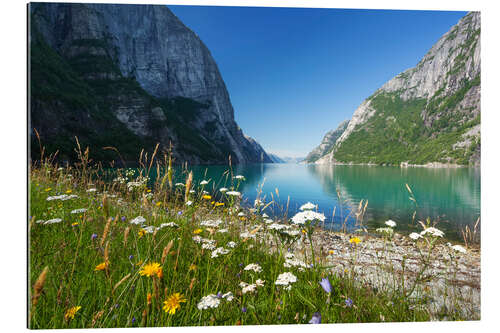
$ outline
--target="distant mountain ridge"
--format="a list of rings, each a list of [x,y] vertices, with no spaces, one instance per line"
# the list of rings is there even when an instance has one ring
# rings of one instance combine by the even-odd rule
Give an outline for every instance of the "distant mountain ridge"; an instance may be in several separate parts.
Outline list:
[[[236,123],[229,95],[216,63],[207,48],[195,33],[185,26],[166,6],[154,5],[51,3],[30,3],[29,8],[30,41],[29,45],[30,77],[30,129],[39,131],[43,143],[51,153],[57,150],[63,158],[74,159],[75,135],[83,146],[90,145],[93,158],[100,160],[119,159],[113,150],[102,150],[104,146],[116,146],[125,160],[137,160],[141,148],[152,150],[158,141],[165,150],[172,143],[176,162],[205,163],[226,163],[230,155],[233,163],[273,162],[256,141],[245,136]],[[38,147],[33,134],[31,142],[32,157],[36,157]]]
[[[313,163],[323,156],[327,153],[330,152],[339,137],[343,134],[349,123],[349,120],[345,120],[339,124],[337,128],[326,133],[321,143],[306,156],[305,162],[309,163]]]
[[[480,12],[470,12],[446,33],[437,42],[414,68],[409,69],[398,75],[386,83],[356,109],[350,122],[331,150],[314,162],[319,164],[336,163],[407,165],[480,165],[480,77],[481,71],[480,60]]]

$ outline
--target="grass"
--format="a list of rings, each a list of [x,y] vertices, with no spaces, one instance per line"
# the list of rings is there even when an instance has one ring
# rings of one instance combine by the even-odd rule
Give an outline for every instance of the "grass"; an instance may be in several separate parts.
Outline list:
[[[187,169],[176,179],[172,178],[170,156],[155,160],[156,151],[149,160],[141,160],[140,170],[118,169],[114,178],[106,178],[98,167],[90,167],[88,150],[83,153],[78,149],[80,162],[74,166],[60,167],[47,158],[30,166],[29,199],[29,281],[30,286],[29,327],[34,328],[77,328],[281,324],[309,323],[314,313],[321,313],[321,323],[375,322],[386,321],[427,321],[433,318],[427,306],[425,294],[413,293],[421,281],[417,277],[411,290],[399,287],[382,290],[358,280],[355,271],[336,273],[321,251],[308,252],[314,248],[310,237],[319,231],[310,221],[303,225],[295,225],[285,218],[277,218],[274,222],[299,232],[287,234],[272,229],[262,213],[274,202],[264,203],[251,210],[240,205],[241,198],[218,190],[222,186],[236,192],[242,180],[234,176],[230,165],[215,188],[213,179],[206,185],[192,184],[192,174]],[[199,304],[204,296],[231,293],[235,299],[216,298],[220,303],[218,307],[199,310]],[[279,275],[290,271],[297,279],[289,289],[275,284]],[[163,309],[165,300],[178,293],[183,300],[172,314]],[[158,262],[162,272],[155,271],[152,276],[140,275],[147,265]],[[264,280],[263,286],[254,286],[254,292],[245,292],[241,283],[254,284],[259,280]],[[468,319],[450,310],[444,310],[443,317],[459,320]],[[289,250],[293,251],[300,265],[289,267],[284,265],[290,257]],[[331,292],[327,293],[318,282],[327,277],[331,285]],[[426,238],[429,257],[438,238]],[[157,172],[156,181],[150,184],[144,176],[152,170]],[[246,266],[254,263],[262,267],[260,272],[245,270]],[[214,248],[226,248],[227,254],[214,255]],[[139,216],[145,219],[144,225],[130,223]],[[220,221],[220,225],[206,226],[206,220]],[[351,240],[345,244],[356,250],[356,241]],[[77,195],[65,200],[48,197]],[[422,258],[422,272],[428,267]],[[44,223],[54,219],[62,219],[53,223]],[[402,278],[394,274],[393,282]],[[170,161],[160,166],[159,160]],[[172,222],[176,225],[160,226]]]

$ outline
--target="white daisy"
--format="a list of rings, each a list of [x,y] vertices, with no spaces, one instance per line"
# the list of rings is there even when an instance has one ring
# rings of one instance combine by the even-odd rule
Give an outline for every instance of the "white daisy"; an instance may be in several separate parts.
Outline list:
[[[307,210],[311,210],[316,208],[316,205],[312,204],[311,202],[307,202],[307,203],[301,206],[300,209],[302,211]]]
[[[77,214],[84,213],[88,210],[85,208],[79,208],[81,209],[76,209],[71,211],[71,214]]]
[[[137,216],[137,217],[131,220],[130,223],[133,224],[140,225],[138,224],[142,224],[147,221],[146,220],[145,218],[141,216]]]
[[[197,307],[199,310],[204,310],[210,308],[216,308],[219,306],[220,302],[219,298],[215,295],[211,294],[202,298],[198,304]]]
[[[260,265],[253,263],[248,265],[243,269],[246,271],[253,270],[251,271],[257,272],[257,273],[262,271],[262,269]]]
[[[287,272],[280,274],[275,282],[275,285],[278,285],[287,286],[292,283],[296,282],[297,280],[296,276],[294,275],[290,272]]]
[[[394,228],[396,226],[396,222],[393,221],[393,220],[389,220],[385,222],[386,225],[392,228]]]

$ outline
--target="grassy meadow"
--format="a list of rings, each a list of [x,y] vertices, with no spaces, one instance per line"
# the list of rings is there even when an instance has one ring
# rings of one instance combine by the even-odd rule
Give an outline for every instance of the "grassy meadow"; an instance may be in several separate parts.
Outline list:
[[[113,179],[104,179],[101,167],[88,161],[88,152],[79,154],[81,161],[73,166],[61,167],[49,159],[31,164],[29,184],[29,328],[71,328],[286,324],[415,321],[431,320],[424,295],[414,293],[421,277],[416,278],[412,288],[398,287],[384,291],[360,282],[353,271],[334,272],[323,253],[316,250],[311,242],[323,217],[310,205],[304,205],[301,212],[291,218],[269,218],[265,213],[273,203],[256,200],[254,207],[244,207],[238,189],[245,176],[232,174],[231,164],[219,180],[208,179],[196,184],[187,168],[179,179],[172,178],[172,162],[166,153],[163,166],[154,158],[142,158],[138,169],[117,169]],[[438,230],[429,226],[422,226],[422,233],[413,235],[414,243],[431,257],[434,245],[444,242]],[[356,249],[364,240],[363,236],[352,235],[344,246]],[[442,316],[452,320],[466,320],[451,309]],[[392,235],[393,225],[389,223],[381,235]],[[152,184],[145,176],[156,171],[156,181]],[[422,256],[422,278],[427,267],[426,257]],[[392,279],[401,279],[395,272]]]

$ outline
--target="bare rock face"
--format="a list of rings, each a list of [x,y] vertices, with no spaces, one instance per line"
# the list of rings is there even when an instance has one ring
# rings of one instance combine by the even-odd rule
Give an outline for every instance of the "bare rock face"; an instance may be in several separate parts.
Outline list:
[[[356,109],[347,127],[336,143],[332,151],[316,160],[317,164],[332,163],[391,164],[400,166],[400,163],[423,164],[434,163],[480,165],[480,62],[480,12],[470,12],[445,34],[439,40],[428,52],[416,66],[403,72],[386,83]],[[389,126],[382,126],[381,118]],[[400,134],[391,137],[392,133]],[[417,111],[418,117],[413,116]],[[403,158],[408,155],[408,159]]]
[[[231,153],[233,163],[272,162],[259,144],[246,138],[234,120],[234,112],[227,89],[216,64],[209,51],[197,35],[183,24],[166,6],[154,5],[72,4],[39,4],[31,4],[31,10],[38,30],[46,43],[65,59],[80,66],[87,66],[80,74],[85,80],[115,80],[127,78],[137,82],[141,88],[151,96],[159,100],[174,99],[179,97],[191,99],[204,106],[191,114],[179,115],[189,128],[195,131],[207,141],[211,149],[218,152],[220,156]],[[157,121],[164,122],[163,138],[179,141],[179,136],[171,130],[170,119],[156,105],[145,111],[143,107],[125,104],[111,110],[117,119],[138,136],[150,136],[154,134],[148,123]],[[107,59],[98,66],[93,59]],[[222,162],[218,156],[206,162]],[[175,146],[183,143],[173,142]],[[193,162],[198,157],[193,156]]]

